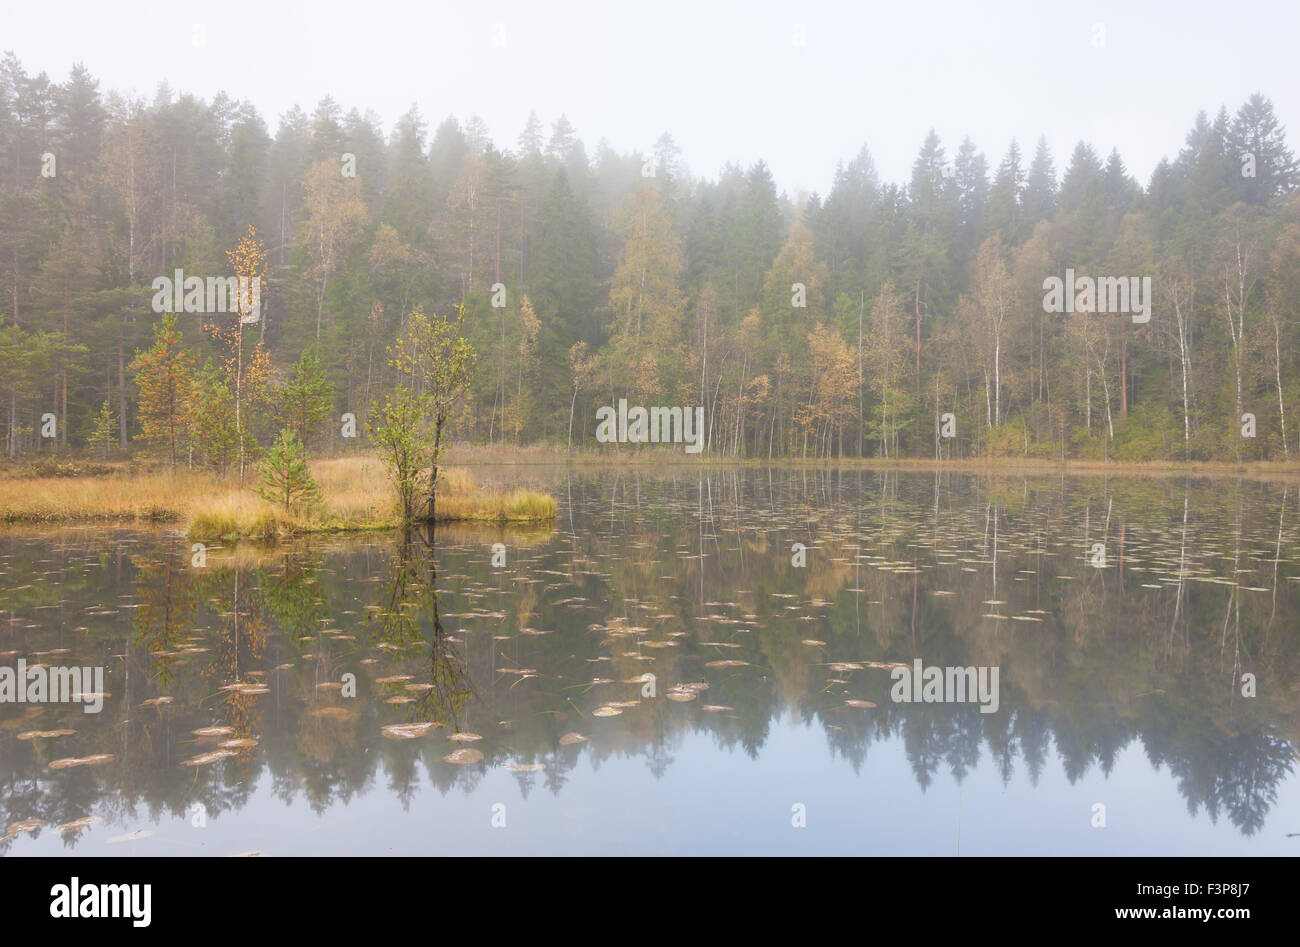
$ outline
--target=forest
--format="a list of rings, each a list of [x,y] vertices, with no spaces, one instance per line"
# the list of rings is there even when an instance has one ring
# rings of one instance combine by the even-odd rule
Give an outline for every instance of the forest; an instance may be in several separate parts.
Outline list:
[[[61,81],[30,74],[11,52],[0,64],[0,423],[9,461],[49,455],[139,457],[224,471],[267,448],[288,428],[316,453],[365,446],[402,369],[391,355],[414,314],[435,314],[460,330],[474,358],[464,395],[448,406],[447,439],[462,443],[630,453],[682,448],[597,444],[596,410],[617,403],[702,406],[705,456],[736,458],[1021,458],[1137,461],[1289,461],[1299,442],[1300,170],[1270,101],[1262,95],[1195,116],[1182,147],[1140,183],[1114,149],[1105,155],[1081,140],[1068,156],[1010,141],[1000,157],[928,134],[905,182],[881,181],[867,146],[837,165],[828,194],[782,194],[767,164],[726,165],[713,178],[696,176],[668,131],[644,152],[586,146],[566,116],[531,117],[514,142],[494,143],[480,117],[431,121],[414,106],[392,124],[324,97],[310,112],[294,107],[272,128],[252,103],[218,95],[209,102],[159,84],[150,101],[106,90],[79,64]],[[157,283],[180,276],[260,279],[259,319],[227,322],[169,304],[159,312]],[[1150,281],[1149,319],[1139,321],[1095,305],[1050,312],[1043,289],[1067,274]]]

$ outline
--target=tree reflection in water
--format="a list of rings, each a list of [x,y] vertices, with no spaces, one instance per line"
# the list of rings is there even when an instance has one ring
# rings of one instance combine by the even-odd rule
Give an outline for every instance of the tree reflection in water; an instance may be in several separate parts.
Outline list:
[[[756,759],[772,752],[771,730],[785,714],[831,751],[828,766],[868,775],[873,745],[901,740],[918,790],[940,779],[970,780],[986,751],[1003,786],[1021,771],[1033,786],[1056,764],[1073,784],[1095,769],[1113,779],[1119,754],[1134,744],[1175,778],[1189,815],[1228,820],[1245,837],[1260,832],[1294,768],[1300,674],[1297,510],[1288,486],[1238,481],[1004,479],[852,470],[757,470],[650,474],[563,475],[563,531],[513,532],[482,526],[210,550],[206,568],[195,568],[177,537],[115,531],[12,535],[0,539],[8,661],[105,665],[111,695],[94,718],[73,705],[0,706],[0,747],[6,827],[34,818],[56,828],[93,815],[117,825],[204,809],[209,820],[242,810],[263,778],[281,800],[318,811],[375,792],[409,806],[422,785],[472,794],[489,771],[509,766],[522,791],[566,792],[581,761],[636,755],[665,786],[683,765],[678,749],[693,733],[708,733],[715,755],[738,749]],[[867,665],[922,657],[927,665],[1001,667],[1000,712],[984,715],[973,705],[892,703],[889,673]],[[482,763],[446,763],[453,732],[481,735]],[[384,738],[385,725],[437,723],[415,740]],[[50,771],[51,760],[113,753],[106,764]],[[499,540],[509,547],[509,568],[492,568],[489,549]],[[695,697],[664,698],[676,684],[699,687]],[[791,543],[807,546],[807,567],[792,564]],[[1243,698],[1241,676],[1255,674],[1258,696]],[[62,833],[70,849],[88,834],[76,825]],[[641,694],[644,673],[656,675],[656,697]],[[231,755],[187,767],[186,762],[224,750]],[[1103,568],[1090,555],[1098,542],[1107,550]]]

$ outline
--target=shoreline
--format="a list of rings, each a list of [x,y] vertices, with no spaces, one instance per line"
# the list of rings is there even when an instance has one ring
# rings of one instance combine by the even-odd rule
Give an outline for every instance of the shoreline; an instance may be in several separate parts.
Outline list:
[[[41,476],[0,468],[0,533],[20,528],[144,526],[178,528],[191,540],[286,539],[301,535],[336,535],[397,530],[405,527],[394,511],[386,481],[375,477],[378,461],[370,455],[343,455],[312,460],[326,497],[322,507],[305,513],[284,511],[253,495],[250,481],[241,487],[215,475],[181,469],[135,469],[123,463],[91,465],[84,476]],[[510,452],[464,445],[448,450],[446,492],[440,491],[436,524],[541,526],[556,521],[556,500],[551,494],[517,485],[482,487],[467,471],[495,469],[516,472],[680,471],[789,470],[945,474],[992,479],[1065,478],[1069,477],[1210,480],[1245,480],[1268,483],[1300,483],[1300,463],[1268,462],[1236,463],[1215,461],[1123,463],[1114,461],[971,458],[952,460],[901,458],[768,459],[723,457],[681,457],[658,451],[627,451],[616,455],[591,452],[575,453],[527,448]]]
[[[145,526],[179,528],[188,539],[211,541],[243,539],[271,540],[310,534],[348,534],[401,529],[405,526],[381,464],[373,455],[314,459],[310,465],[323,495],[319,503],[288,510],[255,494],[256,479],[246,478],[244,484],[208,472],[166,468],[145,470],[97,465],[80,476],[74,475],[38,476],[0,472],[0,532],[17,527],[77,527]],[[434,524],[535,525],[555,522],[557,507],[554,496],[532,489],[484,487],[460,467],[443,467]],[[408,524],[414,527],[428,525],[422,520]]]
[[[496,456],[493,448],[450,449],[447,457],[459,467],[546,468],[562,467],[598,469],[634,468],[779,469],[859,469],[908,472],[953,472],[990,475],[1034,474],[1209,477],[1215,478],[1246,477],[1256,479],[1300,481],[1300,461],[1266,461],[1239,462],[1223,461],[1152,461],[1130,462],[1079,459],[1051,460],[1028,458],[966,458],[941,460],[930,458],[782,458],[688,457],[648,451],[613,454],[524,451],[525,455],[514,459]]]

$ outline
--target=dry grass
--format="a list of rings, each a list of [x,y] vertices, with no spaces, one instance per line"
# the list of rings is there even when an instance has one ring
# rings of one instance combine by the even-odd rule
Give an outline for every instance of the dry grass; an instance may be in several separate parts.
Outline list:
[[[516,448],[509,444],[487,445],[456,444],[447,453],[450,462],[471,467],[552,466],[630,469],[649,467],[686,469],[711,468],[819,468],[918,471],[949,471],[982,475],[1017,475],[1049,474],[1158,477],[1219,476],[1265,481],[1300,481],[1300,461],[1241,461],[1171,460],[1125,461],[1076,458],[1061,459],[1014,456],[981,456],[953,459],[917,458],[865,458],[759,457],[739,458],[721,455],[687,455],[678,448],[654,445],[595,448],[588,446],[566,450],[563,446],[527,445]]]
[[[215,490],[224,489],[220,482],[210,474],[179,471],[175,473],[120,474],[98,477],[0,477],[0,523],[141,522],[172,522],[187,519],[193,500],[210,497]]]
[[[316,460],[311,465],[324,499],[317,507],[288,512],[257,497],[252,491],[255,475],[244,486],[208,473],[187,471],[138,473],[121,472],[101,477],[0,477],[0,523],[187,523],[187,534],[197,539],[272,538],[307,532],[344,532],[393,528],[401,525],[393,494],[382,464],[372,455]],[[439,521],[526,522],[554,519],[554,498],[534,491],[482,489],[464,469],[448,468],[440,476],[437,512]]]

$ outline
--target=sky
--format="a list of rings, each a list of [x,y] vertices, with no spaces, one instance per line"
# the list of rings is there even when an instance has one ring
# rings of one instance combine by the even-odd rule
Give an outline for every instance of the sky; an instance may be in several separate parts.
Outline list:
[[[102,3],[71,0],[53,6],[9,1],[4,12],[0,50],[13,51],[28,69],[61,81],[78,60],[108,89],[151,97],[159,82],[208,99],[220,90],[255,104],[274,133],[280,115],[296,103],[308,111],[327,93],[346,109],[373,109],[387,130],[414,103],[433,128],[446,115],[482,117],[499,147],[513,147],[531,109],[548,126],[564,112],[593,156],[602,137],[618,151],[648,151],[663,131],[672,133],[692,174],[712,179],[728,161],[747,166],[763,158],[783,190],[827,193],[838,162],[851,160],[865,143],[883,180],[904,183],[927,131],[934,127],[951,156],[967,135],[995,166],[1014,137],[1028,159],[1040,134],[1046,137],[1060,175],[1077,140],[1088,140],[1104,158],[1114,146],[1142,184],[1162,157],[1176,155],[1199,110],[1235,109],[1254,91],[1269,96],[1295,150],[1300,128],[1300,67],[1294,40],[1300,33],[1300,3],[1289,0],[1070,2],[768,2],[764,0],[600,0],[596,2],[360,2],[356,0]]]

